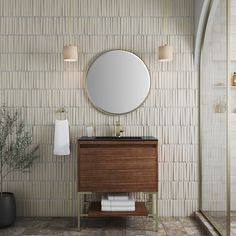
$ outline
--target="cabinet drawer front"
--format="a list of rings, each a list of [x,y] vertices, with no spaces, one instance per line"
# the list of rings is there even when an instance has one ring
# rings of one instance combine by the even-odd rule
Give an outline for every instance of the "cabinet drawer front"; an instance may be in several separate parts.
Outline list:
[[[149,170],[150,172],[152,171],[156,171],[156,158],[154,157],[113,157],[109,156],[109,157],[102,156],[98,157],[90,156],[81,156],[80,161],[80,171],[84,171],[85,172],[89,170],[93,171],[100,170],[116,170],[137,171],[141,171],[145,169]]]
[[[80,156],[80,173],[79,177],[80,187],[81,191],[88,191],[89,188],[91,192],[92,191],[98,191],[102,192],[111,191],[124,191],[126,192],[136,189],[137,193],[141,188],[143,192],[144,191],[156,191],[157,179],[157,168],[156,157],[152,156],[150,157],[121,157],[117,156],[113,157],[109,156],[98,157],[94,156]],[[111,184],[113,184],[113,189],[111,189]],[[108,191],[109,184],[110,186]]]
[[[157,145],[97,145],[91,144],[93,145],[80,145],[78,153],[79,156],[78,161],[78,189],[82,192],[153,192],[157,192],[157,168]]]

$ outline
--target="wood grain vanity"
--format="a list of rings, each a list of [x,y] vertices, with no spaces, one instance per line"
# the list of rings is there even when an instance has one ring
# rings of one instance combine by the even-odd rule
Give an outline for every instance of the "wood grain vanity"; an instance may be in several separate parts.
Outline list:
[[[78,227],[80,230],[80,217],[83,216],[108,217],[137,216],[147,216],[148,212],[145,205],[145,202],[135,202],[135,212],[102,212],[100,202],[92,202],[89,207],[86,213],[84,215],[83,202],[84,194],[114,192],[145,192],[149,194],[152,194],[155,211],[157,212],[156,194],[158,190],[158,151],[157,147],[158,141],[155,137],[141,137],[137,138],[127,137],[123,138],[107,137],[94,137],[90,138],[86,137],[81,137],[78,141]],[[157,218],[157,214],[155,212],[155,217]]]

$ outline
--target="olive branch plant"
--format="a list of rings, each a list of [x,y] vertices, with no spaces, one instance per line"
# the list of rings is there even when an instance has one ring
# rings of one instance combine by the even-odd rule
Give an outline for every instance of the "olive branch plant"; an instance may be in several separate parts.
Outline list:
[[[5,106],[0,107],[0,194],[3,195],[3,183],[6,177],[11,173],[17,171],[27,172],[32,165],[34,160],[38,157],[37,153],[39,145],[32,147],[32,136],[29,132],[25,131],[25,126],[24,122],[20,119],[18,111],[12,112]]]

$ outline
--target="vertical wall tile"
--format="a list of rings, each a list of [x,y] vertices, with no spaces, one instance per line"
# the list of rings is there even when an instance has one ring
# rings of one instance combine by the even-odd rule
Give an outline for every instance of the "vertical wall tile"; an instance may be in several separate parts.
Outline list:
[[[183,216],[190,215],[197,207],[198,192],[197,157],[197,75],[193,68],[193,0],[72,0],[72,17],[69,17],[69,6],[67,0],[0,0],[0,103],[20,110],[29,130],[33,135],[33,142],[40,144],[40,157],[34,164],[30,173],[15,173],[9,176],[5,186],[7,190],[17,193],[18,215],[25,216],[76,216],[77,171],[76,142],[78,137],[86,134],[85,126],[92,123],[95,127],[96,135],[113,135],[116,118],[97,111],[91,104],[86,95],[84,82],[89,64],[102,52],[118,48],[131,51],[141,57],[148,67],[151,75],[151,88],[149,96],[143,105],[138,109],[129,114],[120,116],[121,123],[125,130],[125,135],[153,135],[159,139],[159,215],[164,216]],[[67,157],[58,157],[53,155],[53,127],[55,119],[60,118],[55,112],[61,106],[66,108],[70,125],[71,143],[71,155]],[[167,42],[172,44],[174,49],[174,60],[170,63],[159,63],[157,59],[157,53],[158,46]],[[73,43],[78,45],[79,59],[77,63],[64,63],[62,54],[63,44]],[[140,201],[148,198],[144,193],[135,194],[136,199]],[[96,194],[87,198],[88,202],[101,196]],[[169,6],[168,10],[165,5]]]

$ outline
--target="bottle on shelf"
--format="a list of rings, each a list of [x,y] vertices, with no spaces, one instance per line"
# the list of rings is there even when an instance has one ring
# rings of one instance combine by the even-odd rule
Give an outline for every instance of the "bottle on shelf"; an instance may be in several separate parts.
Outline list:
[[[214,105],[214,112],[217,113],[221,113],[221,107],[220,102],[220,98],[217,98],[217,99]]]
[[[223,113],[227,111],[227,107],[226,96],[221,97],[223,98],[219,97],[218,97],[215,103],[214,102],[214,106],[213,109],[214,113]]]
[[[236,72],[234,72],[232,78],[232,86],[236,86]]]

